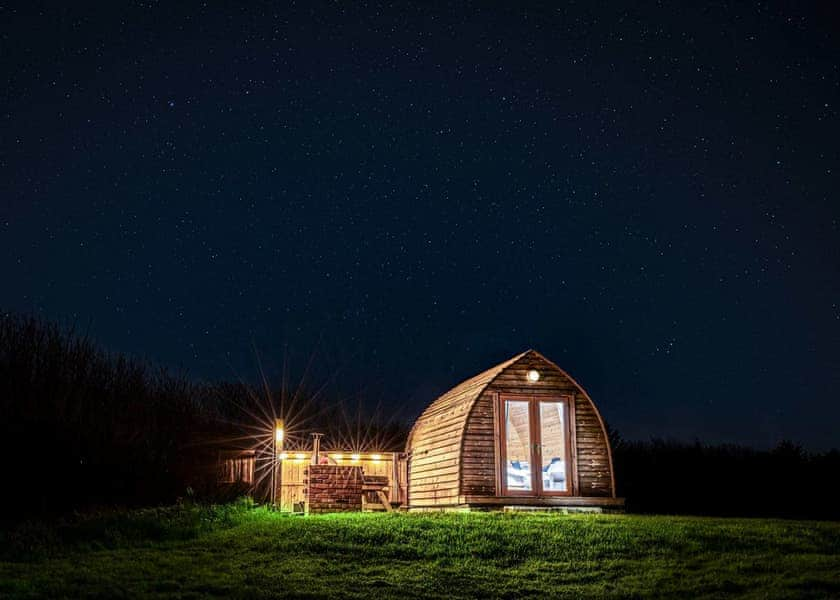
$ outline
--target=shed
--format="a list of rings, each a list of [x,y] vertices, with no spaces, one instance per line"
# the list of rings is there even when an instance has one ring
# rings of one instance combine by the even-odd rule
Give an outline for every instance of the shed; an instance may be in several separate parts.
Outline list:
[[[512,508],[537,508],[554,507],[583,510],[620,510],[625,502],[616,496],[611,450],[603,420],[596,406],[582,387],[558,366],[534,350],[528,350],[461,383],[435,400],[418,418],[408,437],[407,503],[409,510]]]

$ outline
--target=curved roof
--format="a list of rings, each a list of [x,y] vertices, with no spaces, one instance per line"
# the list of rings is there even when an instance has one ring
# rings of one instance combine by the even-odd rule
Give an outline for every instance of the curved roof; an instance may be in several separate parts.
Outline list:
[[[447,415],[461,417],[464,424],[471,407],[484,390],[502,371],[530,353],[538,354],[532,350],[527,350],[475,376],[464,381],[448,391],[438,398],[422,412],[416,421],[408,437],[406,449],[410,449],[415,432],[420,426],[431,421],[437,416]]]

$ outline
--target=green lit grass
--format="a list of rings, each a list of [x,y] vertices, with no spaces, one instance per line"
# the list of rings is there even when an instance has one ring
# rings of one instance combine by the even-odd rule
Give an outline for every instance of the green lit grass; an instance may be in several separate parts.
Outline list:
[[[840,523],[745,519],[636,516],[461,514],[351,514],[293,518],[242,505],[210,508],[185,507],[108,515],[54,527],[32,524],[6,533],[0,563],[0,597],[140,597],[179,598],[220,597],[451,598],[578,597],[815,598],[840,597]]]

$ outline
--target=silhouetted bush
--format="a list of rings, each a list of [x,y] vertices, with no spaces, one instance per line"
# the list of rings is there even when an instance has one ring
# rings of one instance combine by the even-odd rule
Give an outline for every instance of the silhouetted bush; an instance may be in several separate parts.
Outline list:
[[[810,453],[786,440],[772,450],[762,451],[735,445],[705,445],[698,442],[691,444],[672,441],[627,442],[612,434],[617,493],[626,498],[628,511],[647,513],[840,519],[840,503],[837,492],[837,478],[840,473],[840,453],[836,450],[823,453]]]
[[[191,443],[196,432],[212,427],[213,418],[204,405],[211,390],[136,360],[106,353],[77,331],[34,318],[3,314],[0,318],[0,445],[3,454],[6,489],[15,491],[2,497],[5,505],[23,513],[66,512],[70,509],[101,504],[144,505],[173,500],[184,491],[185,482],[179,475],[179,465],[192,460]]]

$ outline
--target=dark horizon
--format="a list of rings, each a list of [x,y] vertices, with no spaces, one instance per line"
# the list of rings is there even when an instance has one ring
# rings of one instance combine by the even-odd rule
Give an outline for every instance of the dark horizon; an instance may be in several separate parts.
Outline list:
[[[255,346],[275,380],[287,351],[297,374],[315,352],[321,374],[340,369],[339,388],[412,420],[434,398],[459,382],[530,347],[539,351],[574,377],[591,394],[607,421],[627,439],[663,438],[769,447],[786,438],[815,450],[837,447],[840,419],[840,205],[836,197],[840,133],[837,16],[829,5],[751,7],[568,6],[559,10],[464,6],[443,11],[417,6],[280,8],[262,3],[235,8],[127,7],[4,8],[0,201],[0,308],[78,324],[106,347],[212,380],[256,373]]]

